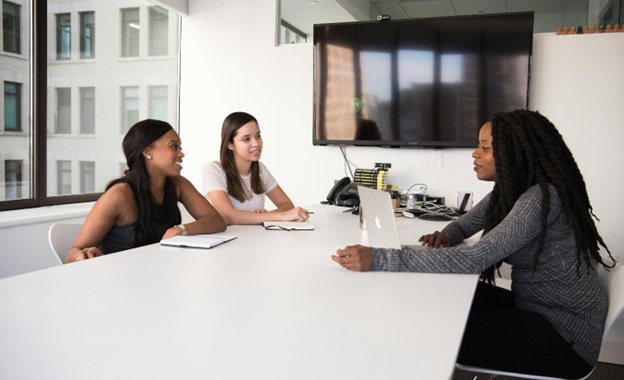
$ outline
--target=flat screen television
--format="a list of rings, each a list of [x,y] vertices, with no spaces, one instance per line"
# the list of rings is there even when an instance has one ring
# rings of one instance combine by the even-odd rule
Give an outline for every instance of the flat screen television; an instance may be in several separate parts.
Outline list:
[[[431,148],[476,147],[479,129],[493,113],[528,108],[528,101],[533,34],[533,12],[493,15],[325,24],[314,25],[314,122],[313,145],[340,145]]]

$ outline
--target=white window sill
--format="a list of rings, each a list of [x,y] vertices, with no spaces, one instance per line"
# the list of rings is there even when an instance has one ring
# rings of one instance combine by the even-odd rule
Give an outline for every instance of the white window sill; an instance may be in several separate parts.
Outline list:
[[[64,205],[44,207],[16,210],[6,211],[0,212],[0,229],[16,227],[54,221],[59,221],[76,218],[86,217],[91,209],[95,202],[86,202],[84,203],[77,203]]]

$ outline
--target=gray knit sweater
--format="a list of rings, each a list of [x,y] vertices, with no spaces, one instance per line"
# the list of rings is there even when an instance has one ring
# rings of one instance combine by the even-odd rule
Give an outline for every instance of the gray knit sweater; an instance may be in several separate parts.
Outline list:
[[[585,264],[577,273],[576,244],[573,231],[568,219],[563,211],[559,195],[554,186],[550,185],[550,210],[546,240],[537,268],[533,270],[535,253],[537,248],[540,229],[541,192],[539,186],[535,185],[522,195],[504,220],[472,246],[453,247],[463,240],[482,230],[485,212],[490,198],[490,193],[469,212],[443,229],[452,244],[450,248],[423,250],[373,248],[372,271],[451,273],[471,273],[478,274],[497,262],[503,260],[512,266],[512,291],[515,297],[515,307],[539,314],[548,320],[571,345],[573,349],[591,365],[595,364],[599,354],[608,304],[607,297],[600,284],[596,270],[587,271]]]

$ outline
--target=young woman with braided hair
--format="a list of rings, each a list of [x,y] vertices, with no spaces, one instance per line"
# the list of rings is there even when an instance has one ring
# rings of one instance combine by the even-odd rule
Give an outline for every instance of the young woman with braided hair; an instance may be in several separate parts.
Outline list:
[[[422,236],[420,242],[432,249],[419,251],[351,246],[338,250],[333,259],[345,268],[356,271],[378,271],[460,273],[478,273],[484,281],[478,284],[457,361],[462,364],[510,372],[567,378],[580,378],[591,371],[598,358],[608,305],[606,296],[600,285],[596,268],[599,264],[608,267],[599,253],[599,245],[605,249],[609,258],[613,260],[593,221],[594,215],[579,168],[560,134],[551,122],[537,112],[517,110],[512,112],[495,114],[480,130],[478,147],[473,154],[477,179],[495,182],[493,191],[467,213],[447,226],[440,232]],[[493,285],[495,272],[504,260],[511,265],[513,283],[511,292]],[[484,235],[472,246],[455,246],[482,229]]]

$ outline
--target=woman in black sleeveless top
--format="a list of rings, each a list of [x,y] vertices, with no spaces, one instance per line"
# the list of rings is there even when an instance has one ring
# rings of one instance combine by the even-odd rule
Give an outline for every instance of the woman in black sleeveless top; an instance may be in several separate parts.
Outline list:
[[[180,175],[184,155],[181,150],[180,138],[174,129],[166,122],[148,119],[137,123],[127,132],[122,144],[129,170],[124,177],[112,181],[90,212],[78,236],[66,258],[66,263],[82,260],[149,244],[178,235],[187,234],[206,234],[224,231],[226,227],[224,220],[219,214],[188,180]],[[181,224],[181,216],[177,204],[179,200],[196,220],[191,223]]]

